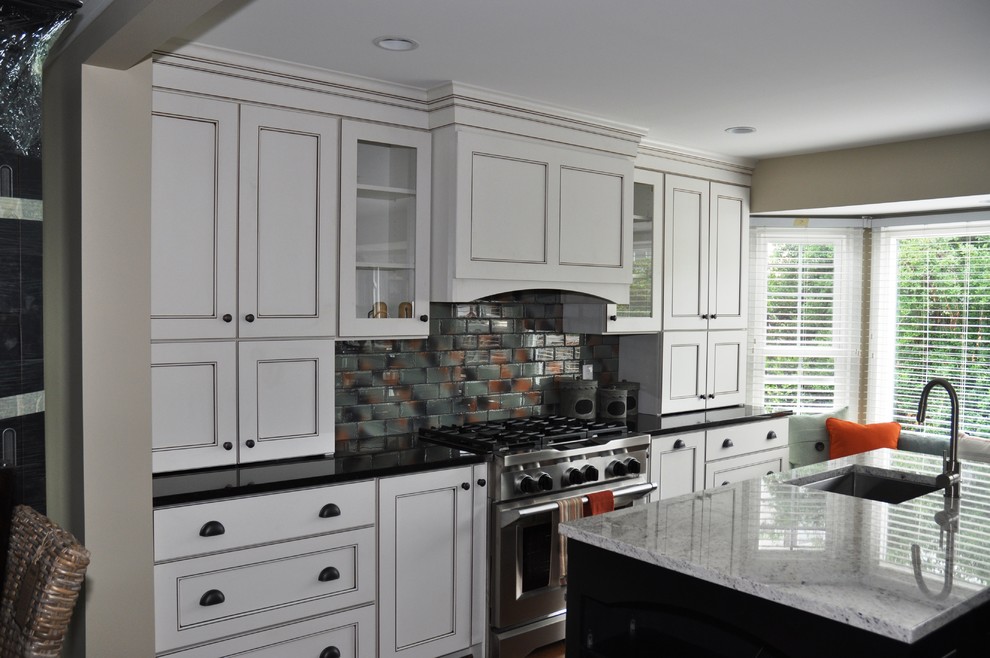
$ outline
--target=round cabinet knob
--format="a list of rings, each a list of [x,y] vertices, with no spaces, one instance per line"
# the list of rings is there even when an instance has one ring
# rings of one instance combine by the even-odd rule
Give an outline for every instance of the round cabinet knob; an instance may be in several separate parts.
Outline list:
[[[701,319],[707,320],[709,318],[708,314],[702,314],[701,317]]]
[[[699,394],[699,399],[704,400],[706,399],[706,395],[705,394],[701,394],[700,396]]]
[[[593,482],[599,480],[599,472],[596,466],[588,465],[582,468],[581,472],[586,482]]]
[[[727,438],[723,441],[722,446],[724,448],[729,448],[734,447],[734,444],[731,438]]]
[[[320,653],[319,658],[340,658],[342,654],[339,649],[335,646],[328,646]]]
[[[675,441],[673,445],[673,449],[681,449],[685,447],[685,444],[683,440],[679,439],[675,440]]]
[[[255,445],[255,441],[250,439],[245,442],[246,447],[249,448],[253,448]]]
[[[564,485],[579,485],[585,483],[585,475],[579,470],[575,468],[568,468],[564,475]]]
[[[773,440],[777,438],[777,435],[775,431],[769,431],[767,435],[767,440]]]
[[[518,483],[518,488],[520,492],[530,494],[540,492],[540,486],[536,479],[528,475],[521,477]]]
[[[252,314],[248,314],[245,316],[245,320],[249,323],[253,323],[256,317]]]
[[[708,394],[707,398],[708,397],[710,399],[714,399],[716,397],[715,394]]]
[[[614,461],[609,465],[609,470],[613,476],[620,477],[624,476],[628,474],[628,470],[627,465],[623,463],[618,461]]]
[[[717,319],[717,314],[711,314],[710,319],[714,320]]]
[[[629,458],[624,460],[624,464],[629,474],[637,474],[641,473],[641,463],[638,459],[634,458]]]
[[[225,314],[222,316],[222,320],[226,323],[231,323],[233,319],[232,315],[228,313],[229,314]]]
[[[548,474],[544,472],[538,475],[538,483],[540,490],[545,491],[549,491],[553,489],[553,478]]]
[[[485,487],[487,483],[486,479],[482,478],[481,478],[477,480],[477,485],[480,487]]]
[[[419,316],[419,320],[424,323],[429,321],[429,316],[424,314],[424,315]]]
[[[463,490],[469,490],[471,485],[467,482],[464,482],[460,485]]]
[[[617,321],[617,315],[612,315],[608,316],[608,318],[610,321]]]
[[[825,447],[825,446],[824,442],[816,442],[814,447],[816,451],[820,452],[824,451]]]
[[[223,448],[227,451],[229,451],[233,449],[233,443],[228,441],[223,443]]]

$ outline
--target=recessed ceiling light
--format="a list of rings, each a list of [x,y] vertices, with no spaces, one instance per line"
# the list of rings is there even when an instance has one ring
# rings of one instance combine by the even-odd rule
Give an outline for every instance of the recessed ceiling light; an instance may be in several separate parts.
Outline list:
[[[734,127],[725,128],[725,132],[732,134],[748,134],[756,132],[756,128],[748,126],[734,126]]]
[[[417,41],[408,38],[397,36],[381,36],[374,39],[373,43],[380,48],[391,51],[410,51],[420,47]]]

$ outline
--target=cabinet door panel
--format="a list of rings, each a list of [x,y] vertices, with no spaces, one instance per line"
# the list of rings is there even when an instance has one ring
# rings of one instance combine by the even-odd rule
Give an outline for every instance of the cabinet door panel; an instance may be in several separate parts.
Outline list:
[[[788,448],[781,448],[712,462],[706,465],[706,488],[712,488],[725,486],[751,479],[755,479],[768,474],[780,472],[787,468]]]
[[[406,656],[413,658],[431,658],[467,648],[471,643],[471,623],[473,496],[471,490],[462,488],[462,483],[473,483],[471,466],[416,475],[381,479],[379,483],[380,517],[380,653],[381,657]]]
[[[338,148],[337,120],[281,110],[244,106],[241,115],[240,313],[240,336],[245,337],[276,336],[329,336],[335,333],[336,236]]]
[[[471,178],[471,259],[477,261],[517,262],[543,264],[547,263],[548,213],[548,163],[524,160],[473,152]]]
[[[681,332],[664,332],[662,336],[662,375],[661,392],[662,398],[661,411],[666,414],[705,408],[706,402],[705,398],[707,370],[707,331]]]
[[[561,167],[560,174],[560,264],[601,267],[621,267],[623,263],[623,177],[611,173]]]
[[[713,331],[708,333],[708,381],[707,392],[710,396],[708,403],[708,408],[730,406],[745,402],[745,361],[746,331],[739,331]]]
[[[241,342],[239,346],[240,462],[250,462],[308,455],[333,453],[334,439],[334,407],[333,340],[305,340],[301,341],[275,341]]]
[[[677,176],[667,175],[665,179],[664,228],[664,330],[703,329],[708,327],[707,318],[701,318],[708,313],[709,203],[709,182]]]
[[[709,306],[710,320],[709,329],[742,329],[746,327],[747,309],[747,270],[749,189],[712,182],[712,201]]]
[[[159,92],[155,92],[152,123],[151,320],[152,338],[233,338],[236,332],[236,324],[222,320],[225,314],[236,315],[237,127],[238,110],[235,104]]]
[[[702,431],[668,436],[655,437],[651,443],[651,480],[659,485],[658,490],[651,495],[651,501],[661,500],[693,492],[703,488],[705,435]]]
[[[236,375],[235,346],[233,342],[211,343],[168,343],[152,345],[152,441],[153,472],[158,472],[234,464],[236,460]],[[223,444],[228,444],[232,447],[226,450]]]

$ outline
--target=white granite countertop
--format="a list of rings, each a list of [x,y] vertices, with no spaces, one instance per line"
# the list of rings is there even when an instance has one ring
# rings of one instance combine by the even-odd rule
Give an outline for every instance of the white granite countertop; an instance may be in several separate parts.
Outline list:
[[[968,611],[990,601],[990,463],[963,462],[957,521],[944,530],[936,520],[945,518],[946,501],[941,490],[894,505],[784,483],[789,479],[813,480],[828,471],[853,465],[870,469],[894,469],[918,475],[908,478],[931,482],[941,470],[941,458],[923,454],[883,449],[723,487],[560,524],[560,532],[569,538],[905,642],[914,642]],[[918,584],[912,559],[912,545],[918,545],[918,565],[923,584]]]

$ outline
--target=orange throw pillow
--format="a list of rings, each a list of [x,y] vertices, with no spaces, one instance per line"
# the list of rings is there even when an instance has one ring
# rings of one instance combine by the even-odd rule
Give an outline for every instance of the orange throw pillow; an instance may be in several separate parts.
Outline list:
[[[830,459],[834,459],[864,452],[880,448],[897,448],[901,425],[896,422],[877,423],[865,425],[836,418],[827,418],[825,424],[830,440]]]

